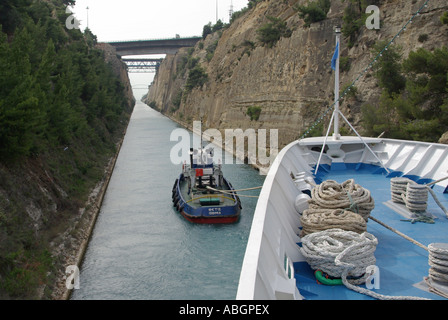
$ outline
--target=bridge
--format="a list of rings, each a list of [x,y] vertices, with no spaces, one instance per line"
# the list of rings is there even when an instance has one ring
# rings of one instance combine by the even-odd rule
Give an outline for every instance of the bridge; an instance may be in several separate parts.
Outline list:
[[[185,38],[175,37],[177,38],[165,39],[145,40],[127,41],[123,41],[107,42],[111,45],[116,48],[116,53],[121,56],[136,55],[166,54],[175,54],[180,48],[185,47],[193,47],[203,37],[193,37]]]
[[[141,58],[143,59],[135,58],[137,59],[122,58],[122,61],[126,63],[128,70],[128,72],[133,73],[149,72],[153,72],[157,71],[158,68],[163,59],[151,59]]]

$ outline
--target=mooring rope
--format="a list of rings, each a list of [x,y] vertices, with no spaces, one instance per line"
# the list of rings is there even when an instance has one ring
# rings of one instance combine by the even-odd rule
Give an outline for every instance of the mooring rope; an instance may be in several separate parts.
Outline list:
[[[358,214],[347,210],[339,209],[306,209],[300,218],[302,227],[301,236],[304,236],[316,232],[337,228],[358,233],[362,233],[366,231],[367,227],[366,221]]]
[[[360,185],[356,184],[354,180],[350,179],[340,184],[332,180],[328,180],[312,189],[312,198],[309,202],[309,209],[312,210],[319,209],[317,210],[326,209],[343,209],[357,213],[367,222],[368,218],[375,205],[374,200],[371,196],[370,191],[361,187]]]
[[[396,203],[403,204],[412,212],[416,213],[420,213],[425,212],[427,208],[428,198],[428,192],[431,194],[434,200],[448,218],[448,211],[443,205],[437,197],[434,191],[430,187],[433,183],[428,184],[424,185],[419,184],[414,181],[407,178],[399,177],[397,178],[392,178],[390,184],[391,182],[391,197],[392,201]],[[445,180],[446,178],[439,180],[440,181]]]
[[[359,293],[367,295],[380,300],[427,300],[421,297],[405,296],[390,296],[379,294],[370,290],[357,286],[357,284],[365,283],[370,275],[366,273],[367,267],[375,265],[376,261],[374,254],[378,241],[372,234],[366,232],[359,234],[355,232],[338,229],[330,229],[324,231],[316,232],[308,235],[302,238],[302,243],[301,252],[312,269],[317,270],[321,270],[332,277],[341,278],[344,285],[348,288]],[[348,279],[352,277],[356,279]]]
[[[446,283],[448,283],[448,248],[441,248],[436,244],[431,244],[428,246],[429,252],[429,263],[430,267],[429,273],[429,277],[434,280]]]
[[[443,291],[439,289],[441,285],[448,289],[448,246],[445,244],[430,244],[428,247],[429,254],[428,263],[430,266],[428,273],[428,277],[424,278],[425,282],[428,286],[430,291],[446,298],[448,298],[448,290]]]
[[[213,188],[209,186],[206,187],[206,188],[213,191],[225,194],[232,195],[236,195],[236,192],[254,190],[263,188],[261,186],[259,187],[250,188],[235,190],[221,190]],[[253,198],[257,198],[260,196],[246,195],[238,194],[238,197],[246,197]]]
[[[378,241],[374,236],[366,231],[366,225],[369,218],[402,236],[417,245],[427,250],[427,248],[413,239],[386,225],[380,221],[370,216],[370,212],[374,209],[374,202],[369,190],[363,188],[351,179],[340,184],[332,180],[328,180],[313,188],[312,197],[309,201],[309,209],[305,210],[301,217],[302,232],[301,237],[302,244],[301,251],[311,268],[315,270],[321,270],[332,277],[341,278],[343,283],[347,288],[362,294],[368,295],[374,298],[384,300],[420,300],[424,298],[408,296],[387,296],[356,286],[366,282],[370,275],[366,273],[367,267],[375,265],[376,261],[374,254]]]
[[[340,278],[345,271],[349,277],[360,277],[364,275],[367,267],[375,264],[376,260],[373,254],[379,241],[374,236],[369,233],[365,232],[361,234],[354,232],[335,228],[310,234],[302,238],[302,246],[300,249],[311,268],[315,270],[321,270],[326,273],[331,277]]]

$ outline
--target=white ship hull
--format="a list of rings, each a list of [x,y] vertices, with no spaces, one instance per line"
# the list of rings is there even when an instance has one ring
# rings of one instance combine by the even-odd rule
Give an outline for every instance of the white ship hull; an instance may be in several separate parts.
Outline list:
[[[365,145],[358,137],[342,137],[338,140],[319,138],[311,138],[293,142],[283,149],[272,164],[261,191],[255,212],[240,276],[238,291],[236,296],[237,300],[268,299],[303,299],[300,289],[300,281],[295,278],[294,264],[305,260],[300,250],[300,215],[295,206],[295,200],[302,192],[291,176],[299,174],[319,182],[314,168],[320,159],[320,165],[330,170],[345,171],[349,166],[356,174],[356,169],[365,166],[375,166],[379,171],[383,171],[382,176],[386,177],[407,176],[420,183],[442,179],[448,175],[448,145],[375,138],[364,138]],[[448,202],[447,187],[448,180],[435,184],[434,189],[441,197],[443,203]],[[329,147],[322,156],[319,151],[324,143]],[[371,185],[365,188],[375,188]]]

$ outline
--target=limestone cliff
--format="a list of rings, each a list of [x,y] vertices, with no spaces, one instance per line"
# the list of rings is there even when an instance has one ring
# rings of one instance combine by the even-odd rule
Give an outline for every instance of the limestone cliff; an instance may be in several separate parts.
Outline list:
[[[307,2],[299,0],[270,0],[261,2],[221,32],[216,32],[199,42],[194,49],[182,49],[175,55],[168,55],[161,65],[150,89],[146,101],[163,113],[191,128],[193,120],[203,119],[203,127],[221,129],[230,128],[279,129],[279,148],[302,135],[323,113],[334,101],[334,76],[330,63],[335,47],[334,26],[341,25],[344,9],[348,1],[333,0],[326,20],[306,26],[293,7]],[[341,72],[341,87],[354,81],[373,59],[372,48],[376,41],[392,39],[422,5],[424,1],[390,1],[379,1],[381,24],[380,30],[370,30],[363,26],[353,47],[349,49],[346,38],[342,37],[342,47],[341,56],[349,57],[351,64],[349,71]],[[446,0],[434,0],[394,42],[403,48],[403,56],[407,57],[408,53],[421,47],[431,50],[440,47],[448,42],[447,26],[440,23],[440,17],[448,8]],[[366,102],[375,103],[381,94],[376,78],[368,71],[356,83],[357,95],[341,104],[342,111],[355,126],[359,128],[361,105]],[[290,37],[283,37],[271,48],[262,45],[257,38],[257,30],[268,21],[268,16],[278,17],[286,21],[292,33]],[[184,91],[188,73],[183,70],[186,60],[199,59],[199,63],[206,71],[208,78],[204,85],[188,92]],[[260,107],[261,111],[258,120],[252,120],[248,112],[249,107]],[[430,35],[425,43],[417,41],[421,34]],[[329,122],[329,116],[324,121]]]

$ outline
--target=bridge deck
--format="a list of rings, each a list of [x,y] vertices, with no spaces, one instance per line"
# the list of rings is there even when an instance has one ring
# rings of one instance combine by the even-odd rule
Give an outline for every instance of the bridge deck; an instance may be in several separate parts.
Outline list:
[[[191,47],[195,45],[203,37],[190,37],[188,38],[157,39],[151,40],[141,40],[125,41],[121,41],[107,42],[111,45],[116,49],[117,54],[121,56],[134,55],[159,54],[175,54],[180,48],[185,47]]]

